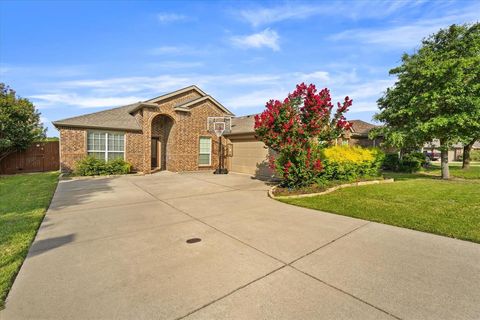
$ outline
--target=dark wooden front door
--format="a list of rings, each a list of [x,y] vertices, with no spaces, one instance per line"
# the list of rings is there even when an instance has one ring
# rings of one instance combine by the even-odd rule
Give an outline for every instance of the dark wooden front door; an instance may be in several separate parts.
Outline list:
[[[157,138],[152,138],[151,141],[151,167],[152,169],[160,167],[159,166],[158,149],[158,145],[159,139]]]

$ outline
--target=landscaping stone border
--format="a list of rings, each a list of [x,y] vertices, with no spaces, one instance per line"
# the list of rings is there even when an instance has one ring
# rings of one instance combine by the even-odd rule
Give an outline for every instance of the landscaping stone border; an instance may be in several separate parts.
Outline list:
[[[268,194],[270,198],[275,199],[285,199],[302,198],[323,195],[330,193],[339,189],[358,186],[378,184],[391,183],[395,182],[393,178],[389,179],[377,180],[367,181],[363,181],[335,186],[328,189],[322,192],[317,193],[303,194],[287,196],[275,196],[273,192],[279,186],[274,186],[268,190]]]

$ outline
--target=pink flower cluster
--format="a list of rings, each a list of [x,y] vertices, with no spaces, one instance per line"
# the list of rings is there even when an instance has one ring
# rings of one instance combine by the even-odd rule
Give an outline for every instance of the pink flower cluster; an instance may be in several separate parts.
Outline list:
[[[345,130],[351,128],[351,123],[347,121],[344,115],[352,104],[352,100],[347,96],[343,103],[339,103],[334,115],[332,116],[333,106],[329,90],[325,88],[318,92],[314,84],[300,83],[296,88],[283,102],[276,100],[271,100],[266,103],[266,109],[260,114],[255,116],[255,132],[257,137],[269,147],[281,155],[276,162],[276,167],[281,170],[284,177],[291,178],[292,173],[299,174],[306,173],[306,176],[313,176],[315,172],[320,172],[323,168],[318,152],[313,153],[312,148],[315,140],[320,141],[333,141]],[[269,160],[273,164],[274,160]]]

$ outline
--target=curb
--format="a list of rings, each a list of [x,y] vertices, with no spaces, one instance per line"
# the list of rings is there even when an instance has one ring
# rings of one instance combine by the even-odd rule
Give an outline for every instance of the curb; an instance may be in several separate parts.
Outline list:
[[[378,184],[393,183],[395,179],[391,178],[392,179],[377,180],[367,181],[363,181],[335,186],[328,189],[322,192],[316,193],[305,194],[286,196],[275,196],[273,193],[277,186],[271,187],[268,191],[268,196],[273,199],[290,199],[299,198],[312,197],[316,196],[323,195],[333,192],[339,189],[358,186]]]

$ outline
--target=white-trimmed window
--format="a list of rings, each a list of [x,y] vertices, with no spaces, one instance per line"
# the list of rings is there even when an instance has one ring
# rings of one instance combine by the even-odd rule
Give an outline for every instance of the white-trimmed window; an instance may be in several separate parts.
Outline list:
[[[199,165],[202,166],[210,166],[211,164],[211,159],[212,139],[209,137],[200,137],[199,150]]]
[[[124,133],[109,132],[95,131],[89,131],[87,135],[87,154],[93,156],[99,159],[107,161],[117,159],[119,158],[124,159],[124,154],[125,138]]]

